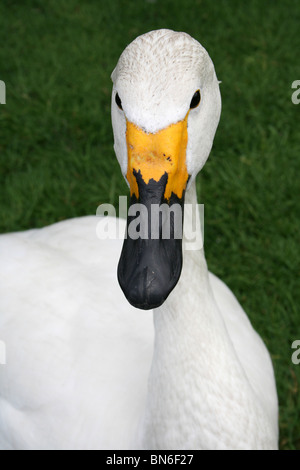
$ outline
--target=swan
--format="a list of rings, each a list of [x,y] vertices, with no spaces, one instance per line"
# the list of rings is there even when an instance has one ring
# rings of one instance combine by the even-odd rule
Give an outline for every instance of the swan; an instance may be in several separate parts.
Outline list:
[[[267,349],[233,294],[223,282],[207,270],[203,247],[191,245],[195,226],[202,226],[198,211],[195,179],[209,156],[221,111],[219,85],[212,61],[204,48],[188,34],[164,29],[152,31],[136,38],[123,52],[112,75],[112,118],[115,151],[123,174],[130,188],[130,208],[139,203],[149,209],[154,202],[184,209],[184,218],[173,218],[172,236],[167,239],[133,238],[129,236],[129,224],[137,219],[131,213],[126,220],[108,219],[111,224],[117,224],[128,238],[101,240],[98,232],[101,219],[95,216],[82,217],[57,223],[48,227],[0,236],[0,339],[6,348],[6,365],[0,365],[0,449],[183,449],[276,449],[278,445],[278,403],[272,363]],[[177,225],[183,224],[183,240],[173,235]],[[140,218],[140,231],[147,220]]]

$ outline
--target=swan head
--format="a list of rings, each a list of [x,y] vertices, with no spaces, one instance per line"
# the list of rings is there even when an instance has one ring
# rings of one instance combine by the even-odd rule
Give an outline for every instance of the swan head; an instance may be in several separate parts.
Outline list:
[[[185,193],[205,163],[209,155],[220,116],[221,104],[219,85],[212,61],[204,48],[194,39],[185,33],[162,29],[150,32],[135,39],[122,53],[112,75],[113,86],[112,97],[112,121],[114,136],[114,148],[123,174],[130,188],[131,206],[138,204],[146,211],[135,211],[128,215],[127,234],[123,247],[118,269],[119,282],[124,293],[130,303],[136,307],[146,309],[156,308],[162,304],[176,285],[181,274],[182,262],[182,234],[183,216],[175,217],[172,208],[181,208],[183,212]],[[164,214],[158,217],[158,232],[153,235],[154,217],[150,210],[155,206],[159,208],[164,206],[170,208],[169,219],[170,236],[162,237],[162,227],[164,223]],[[139,228],[141,237],[131,236],[128,229],[135,221]]]

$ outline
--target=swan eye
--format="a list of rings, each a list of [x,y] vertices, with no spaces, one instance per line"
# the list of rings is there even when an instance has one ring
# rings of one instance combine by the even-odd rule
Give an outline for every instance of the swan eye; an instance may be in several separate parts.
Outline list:
[[[115,101],[116,103],[120,110],[121,109],[122,111],[123,107],[122,109],[122,103],[118,93],[116,93],[115,97]]]
[[[199,104],[201,99],[200,90],[197,90],[194,94],[191,101],[190,105],[190,109],[192,109],[196,108]]]

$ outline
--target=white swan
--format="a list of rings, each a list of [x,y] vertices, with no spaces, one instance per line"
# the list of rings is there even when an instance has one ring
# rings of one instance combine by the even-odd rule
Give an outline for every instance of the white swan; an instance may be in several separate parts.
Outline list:
[[[97,217],[87,217],[62,222],[43,229],[0,236],[0,339],[6,346],[7,364],[0,366],[0,449],[276,449],[278,440],[277,397],[272,364],[266,348],[232,293],[218,278],[208,272],[203,250],[184,250],[182,271],[179,282],[173,290],[180,274],[180,249],[174,240],[167,245],[159,239],[154,250],[147,243],[136,245],[131,241],[124,247],[119,269],[120,284],[131,303],[148,308],[162,304],[151,313],[134,308],[126,300],[117,282],[116,272],[123,240],[100,240],[96,237]],[[112,114],[116,152],[123,173],[130,182],[133,200],[148,197],[148,186],[170,202],[173,198],[182,203],[187,180],[186,203],[196,205],[195,177],[209,156],[221,109],[218,83],[212,62],[202,46],[185,33],[158,30],[139,37],[125,49],[113,73]],[[185,237],[190,237],[192,213],[185,213]],[[159,264],[169,276],[167,282],[160,275]],[[143,138],[142,150],[136,149]],[[160,179],[166,173],[167,182]]]

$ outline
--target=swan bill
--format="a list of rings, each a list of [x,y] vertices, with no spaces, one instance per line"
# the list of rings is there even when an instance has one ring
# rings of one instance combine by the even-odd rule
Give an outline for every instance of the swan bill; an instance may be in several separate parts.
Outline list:
[[[176,285],[180,277],[182,266],[182,244],[184,199],[185,191],[189,177],[186,167],[187,123],[188,113],[185,119],[154,134],[147,133],[128,121],[126,135],[128,155],[128,167],[127,176],[130,186],[131,198],[127,221],[126,235],[118,267],[118,277],[119,283],[127,299],[134,307],[146,310],[156,308],[162,305]]]

